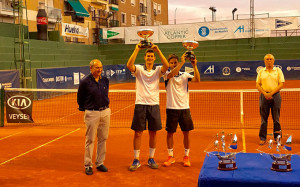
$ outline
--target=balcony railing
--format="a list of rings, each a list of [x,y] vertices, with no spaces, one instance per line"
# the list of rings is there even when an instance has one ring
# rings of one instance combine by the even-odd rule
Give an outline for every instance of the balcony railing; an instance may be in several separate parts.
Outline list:
[[[112,27],[119,27],[119,21],[117,20],[110,20],[109,22],[109,26]]]
[[[147,7],[142,4],[140,4],[140,13],[148,14],[147,13]]]
[[[119,5],[118,0],[109,0],[109,4]]]
[[[50,23],[51,19],[55,20],[53,21],[55,22],[60,22],[62,19],[61,9],[54,8],[52,7],[47,7],[46,5],[45,9]]]

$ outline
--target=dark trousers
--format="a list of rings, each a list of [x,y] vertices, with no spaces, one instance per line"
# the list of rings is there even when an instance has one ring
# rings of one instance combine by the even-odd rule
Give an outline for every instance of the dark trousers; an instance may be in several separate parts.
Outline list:
[[[277,93],[273,95],[273,99],[269,100],[266,99],[262,93],[260,96],[259,101],[260,111],[261,121],[261,125],[260,129],[259,136],[261,140],[266,140],[267,132],[268,116],[269,118],[270,108],[271,110],[274,127],[273,128],[274,138],[276,141],[276,137],[280,134],[274,132],[279,131],[281,130],[281,126],[279,121],[281,104],[281,97],[279,92],[277,92]]]

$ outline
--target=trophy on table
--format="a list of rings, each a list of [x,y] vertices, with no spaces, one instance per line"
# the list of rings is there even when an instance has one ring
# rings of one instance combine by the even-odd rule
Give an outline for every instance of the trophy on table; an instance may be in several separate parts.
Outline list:
[[[237,135],[235,134],[230,133],[226,135],[224,131],[221,132],[216,134],[213,141],[210,143],[204,151],[206,152],[208,156],[215,156],[220,160],[218,166],[218,170],[228,171],[237,169],[236,162],[236,160],[235,162],[237,152],[236,151],[238,147]],[[227,142],[230,141],[230,143]]]
[[[270,138],[269,139],[265,145],[261,146],[257,149],[261,154],[268,154],[271,158],[273,160],[271,170],[276,171],[283,172],[287,172],[292,171],[290,160],[291,162],[292,152],[292,135],[287,135],[289,134],[282,135],[281,131],[274,132],[278,134],[279,134],[276,138],[275,142],[272,137]],[[272,136],[274,135],[272,134],[267,134]]]
[[[190,60],[195,58],[194,52],[192,50],[197,48],[199,46],[198,42],[194,41],[185,40],[187,41],[183,41],[182,46],[183,44],[183,47],[187,49],[186,54],[186,59]]]
[[[145,40],[141,40],[141,48],[150,48],[152,47],[152,43],[150,41],[149,37],[151,37],[154,33],[155,32],[151,29],[141,29],[137,32],[138,36],[139,36],[143,38]]]

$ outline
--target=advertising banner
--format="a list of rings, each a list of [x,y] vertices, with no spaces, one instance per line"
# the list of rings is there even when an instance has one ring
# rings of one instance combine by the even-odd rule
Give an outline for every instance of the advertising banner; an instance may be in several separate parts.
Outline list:
[[[17,70],[1,70],[0,73],[0,89],[1,87],[10,88],[19,88],[20,86],[20,78],[19,71]]]
[[[88,28],[82,27],[78,25],[75,25],[66,23],[62,23],[62,36],[65,36],[79,38],[89,38],[89,35]]]
[[[280,17],[278,18],[270,18],[270,25],[272,30],[283,30],[298,29],[298,17]]]
[[[118,28],[102,29],[107,33],[103,35],[105,40],[106,39],[123,38],[125,40],[125,44],[137,44],[141,39],[136,33],[139,29],[144,28],[149,28],[154,30],[154,35],[149,39],[155,43],[164,43],[181,42],[185,40],[196,40],[194,41],[213,40],[233,39],[242,38],[251,38],[251,30],[250,19],[245,19],[243,20],[232,20],[228,21],[208,22],[189,24],[168,25],[150,26],[136,27],[132,27]],[[281,17],[279,18],[265,18],[255,19],[255,38],[264,37],[271,37],[271,30],[281,30],[298,29],[298,17]]]
[[[162,25],[158,27],[159,31],[159,43],[180,42],[181,42],[185,40],[194,40],[195,32],[194,26],[191,24],[181,24],[179,25]]]
[[[252,80],[256,80],[257,74],[260,69],[265,67],[264,61],[227,61],[225,62],[197,62],[197,66],[200,72],[201,80],[204,81],[219,81]],[[284,76],[286,80],[300,80],[300,60],[276,60],[274,66],[280,68],[283,72]],[[180,70],[193,74],[193,69],[191,63],[186,62]]]
[[[127,65],[106,65],[102,67],[104,68],[103,69],[102,76],[108,77],[110,84],[114,84],[123,83],[134,82],[135,80],[135,79],[131,74],[131,73],[126,66]]]
[[[121,39],[125,38],[125,28],[123,27],[113,27],[111,28],[103,28],[103,39]]]
[[[80,80],[90,73],[90,71],[89,66],[84,66],[80,67],[76,67],[58,68],[40,69],[36,69],[37,83],[37,88],[56,89],[77,89],[79,84]]]
[[[154,32],[154,34],[149,38],[151,42],[156,43],[158,43],[158,26],[146,26],[148,27],[142,26],[144,27],[140,26],[142,27],[126,27],[125,30],[125,44],[137,44],[144,38],[139,37],[137,33],[138,30],[143,29],[152,29]]]
[[[7,123],[34,123],[32,116],[33,92],[19,92],[15,91],[17,92],[6,92],[6,115]]]
[[[250,38],[251,36],[251,31],[250,24],[249,20],[234,20],[232,21],[213,22],[205,23],[198,23],[194,25],[195,29],[195,34],[196,32],[195,39],[196,41],[209,40],[220,40],[227,39],[246,38]],[[256,19],[255,22],[255,37],[270,37],[271,29],[270,31],[269,24],[269,20],[267,19]]]

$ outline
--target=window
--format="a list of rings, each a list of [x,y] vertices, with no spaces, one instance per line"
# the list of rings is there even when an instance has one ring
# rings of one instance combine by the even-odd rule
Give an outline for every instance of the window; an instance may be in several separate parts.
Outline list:
[[[131,0],[131,6],[135,6],[135,0]]]
[[[131,15],[131,26],[136,26],[136,15]]]
[[[157,10],[157,3],[154,2],[153,5],[153,9],[156,10]]]
[[[93,10],[92,13],[92,20],[95,21],[96,19],[96,10]]]
[[[125,3],[127,1],[125,0],[119,0],[123,3]]]
[[[160,14],[161,14],[161,4],[158,4],[157,7],[157,13]]]
[[[126,13],[121,12],[121,24],[126,24]]]

